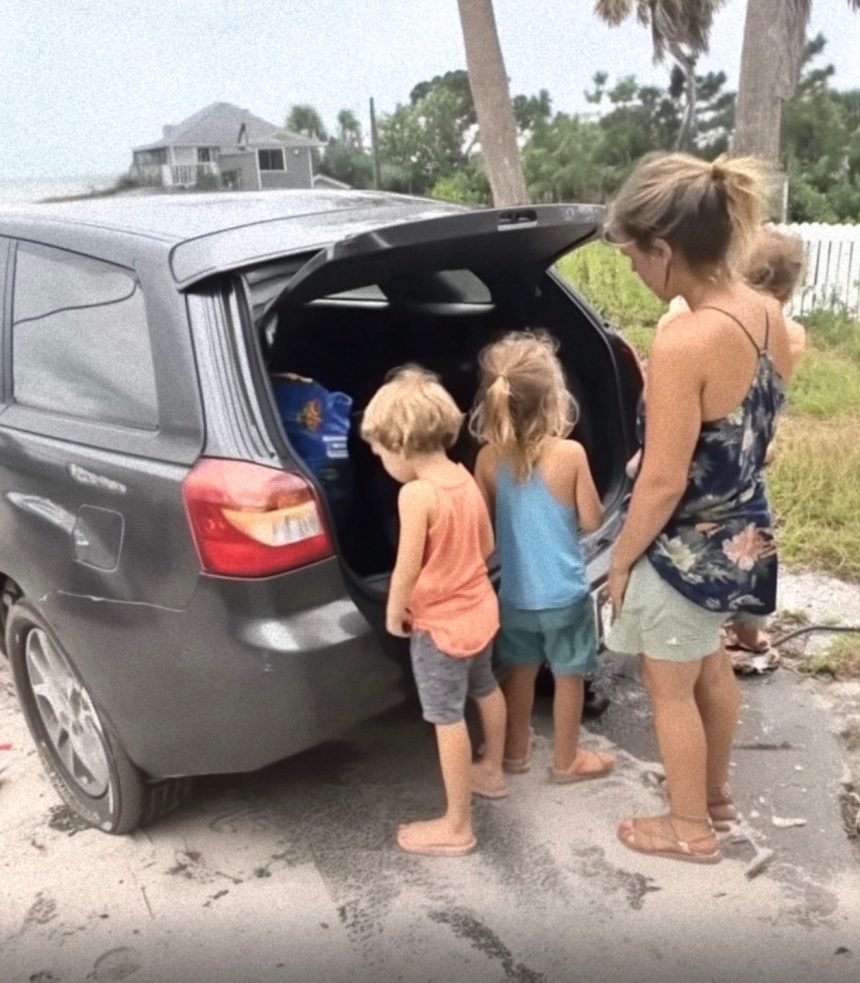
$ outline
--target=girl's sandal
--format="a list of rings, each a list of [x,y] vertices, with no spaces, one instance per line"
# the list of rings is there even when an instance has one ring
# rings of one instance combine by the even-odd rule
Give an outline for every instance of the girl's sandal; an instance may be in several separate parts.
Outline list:
[[[647,855],[699,864],[714,864],[720,861],[721,853],[709,819],[701,817],[689,817],[671,813],[647,819],[637,818],[624,821],[618,827],[617,834],[620,841],[631,850]],[[679,820],[706,827],[708,832],[700,836],[689,839],[680,838],[675,829],[673,820]],[[651,822],[659,824],[659,828],[649,831],[641,827],[642,822]]]
[[[531,753],[521,758],[503,758],[502,765],[503,771],[509,774],[522,774],[528,772],[531,766]]]
[[[707,807],[710,820],[714,830],[718,832],[730,832],[742,818],[733,799],[730,787],[726,784],[718,791],[708,793]]]
[[[521,757],[504,757],[502,763],[503,771],[509,774],[523,774],[529,771],[531,767],[531,761],[536,735],[534,727],[530,727],[529,736],[528,750],[525,756]]]

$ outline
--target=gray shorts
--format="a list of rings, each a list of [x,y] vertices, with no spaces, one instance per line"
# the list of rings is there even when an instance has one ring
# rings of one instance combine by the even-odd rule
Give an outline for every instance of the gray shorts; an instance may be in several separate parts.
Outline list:
[[[450,656],[440,651],[426,631],[414,631],[411,636],[410,647],[411,659],[424,719],[435,725],[445,725],[457,723],[463,719],[467,697],[479,699],[492,693],[498,685],[491,667],[492,644],[475,656],[465,658]]]

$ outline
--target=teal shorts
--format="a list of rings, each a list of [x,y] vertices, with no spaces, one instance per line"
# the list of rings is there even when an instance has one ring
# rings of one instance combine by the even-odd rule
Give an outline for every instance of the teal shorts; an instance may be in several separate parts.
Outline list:
[[[606,640],[607,647],[614,652],[645,655],[656,660],[679,662],[697,661],[716,652],[722,648],[722,628],[727,622],[744,623],[754,627],[761,627],[766,619],[758,615],[711,611],[691,601],[660,577],[648,559],[644,555],[633,565],[620,612],[613,623]]]
[[[584,676],[593,672],[597,665],[598,643],[594,608],[590,596],[586,594],[583,598],[564,608],[533,610],[520,610],[504,603],[500,604],[501,629],[497,639],[497,654],[502,663],[508,667],[525,666],[539,666],[546,662],[555,676]]]

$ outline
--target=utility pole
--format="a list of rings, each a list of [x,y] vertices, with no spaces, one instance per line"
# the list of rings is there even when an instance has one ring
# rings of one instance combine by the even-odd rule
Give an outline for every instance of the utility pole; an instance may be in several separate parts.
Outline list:
[[[379,191],[381,184],[378,139],[374,101],[372,96],[369,101],[370,109],[371,141],[372,148],[373,174],[374,188]]]

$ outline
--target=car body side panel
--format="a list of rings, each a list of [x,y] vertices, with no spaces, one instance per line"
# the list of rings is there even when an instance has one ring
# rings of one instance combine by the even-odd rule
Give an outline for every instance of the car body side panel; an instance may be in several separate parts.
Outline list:
[[[334,558],[278,577],[249,581],[201,576],[197,592],[184,610],[106,602],[64,592],[44,599],[43,610],[48,622],[63,626],[64,644],[73,652],[87,652],[86,673],[131,759],[154,777],[252,770],[341,734],[348,727],[402,701],[409,663],[384,656],[374,631],[345,594],[338,562]]]
[[[199,562],[185,517],[180,484],[187,470],[184,466],[145,460],[4,428],[0,422],[0,527],[5,531],[0,541],[0,571],[13,578],[34,602],[58,592],[71,592],[99,599],[182,609],[191,600],[199,573]]]

